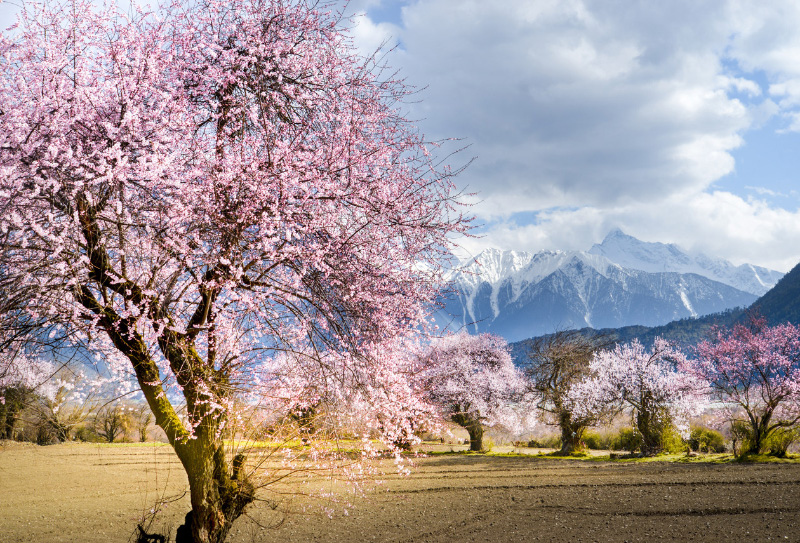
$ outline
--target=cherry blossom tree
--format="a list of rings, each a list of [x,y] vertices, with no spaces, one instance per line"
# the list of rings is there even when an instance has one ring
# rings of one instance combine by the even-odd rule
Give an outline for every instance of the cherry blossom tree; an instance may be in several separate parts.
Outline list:
[[[682,370],[687,362],[685,356],[667,341],[657,338],[652,349],[647,350],[636,340],[629,344],[618,345],[612,350],[607,350],[596,353],[590,365],[591,377],[576,385],[570,394],[590,411],[598,404],[626,406],[632,410],[634,426],[642,438],[641,452],[646,455],[657,454],[662,448],[662,436],[667,426],[674,425],[685,439],[689,437],[689,419],[702,412],[706,405],[705,397],[706,387],[702,380]]]
[[[255,495],[244,455],[226,456],[223,439],[233,426],[234,406],[245,396],[252,402],[253,384],[276,355],[292,353],[349,375],[344,384],[368,375],[371,384],[360,389],[376,414],[396,408],[391,392],[407,375],[401,359],[385,356],[381,344],[419,334],[442,284],[441,262],[453,235],[468,227],[454,202],[449,169],[437,170],[423,137],[401,114],[410,88],[355,51],[336,12],[326,3],[283,0],[209,0],[168,3],[157,11],[96,6],[88,0],[54,0],[23,5],[17,29],[0,37],[0,266],[3,286],[25,294],[16,321],[49,326],[48,337],[67,349],[81,349],[123,380],[127,374],[143,394],[188,475],[192,508],[178,534],[178,541],[220,542]],[[187,415],[182,421],[176,402],[182,403]]]
[[[760,453],[763,449],[766,441],[777,429],[794,427],[800,420],[800,326],[788,324],[768,327],[764,318],[753,317],[748,325],[737,324],[731,329],[716,329],[713,339],[699,343],[696,348],[697,359],[686,368],[710,383],[712,398],[722,405],[726,416],[733,424],[742,423],[751,429],[745,453]]]
[[[590,363],[594,355],[602,349],[609,346],[609,338],[602,336],[588,337],[576,331],[562,331],[536,339],[528,346],[526,359],[523,363],[528,389],[538,408],[544,413],[543,422],[559,427],[561,434],[561,449],[558,454],[568,455],[581,449],[583,434],[588,427],[596,425],[608,418],[614,413],[614,404],[598,403],[591,409],[584,398],[574,398],[569,394],[572,387],[590,375]]]
[[[432,343],[421,359],[421,387],[426,390],[431,402],[441,408],[444,415],[467,430],[470,438],[470,451],[483,451],[484,426],[500,425],[513,430],[519,429],[521,424],[520,409],[516,404],[520,402],[525,384],[521,373],[515,366],[509,353],[507,343],[502,338],[489,334],[471,335],[465,332],[446,336]]]

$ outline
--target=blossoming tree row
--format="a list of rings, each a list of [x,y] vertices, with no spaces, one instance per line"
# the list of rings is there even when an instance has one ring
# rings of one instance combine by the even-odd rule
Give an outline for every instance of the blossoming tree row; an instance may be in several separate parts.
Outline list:
[[[662,434],[667,427],[675,427],[683,438],[688,437],[690,419],[711,408],[723,415],[723,420],[748,427],[747,452],[760,452],[770,435],[780,428],[792,428],[800,422],[800,326],[788,324],[769,327],[764,319],[756,317],[746,324],[737,324],[731,329],[716,329],[711,337],[684,353],[666,341],[657,338],[649,351],[638,342],[610,347],[607,340],[586,338],[575,332],[560,333],[534,344],[529,354],[526,367],[530,390],[547,420],[562,429],[562,452],[568,453],[575,449],[585,429],[624,409],[631,411],[635,428],[642,438],[642,453],[651,454],[660,451]]]

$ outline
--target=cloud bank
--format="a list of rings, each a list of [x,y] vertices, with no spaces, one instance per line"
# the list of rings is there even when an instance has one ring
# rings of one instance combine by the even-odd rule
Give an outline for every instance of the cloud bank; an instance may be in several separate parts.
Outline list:
[[[470,252],[489,246],[528,250],[553,249],[586,249],[616,226],[644,240],[672,242],[740,263],[746,261],[786,271],[800,260],[800,216],[798,194],[772,186],[767,163],[760,179],[748,179],[741,188],[729,188],[724,181],[736,175],[736,153],[753,138],[800,132],[800,6],[793,2],[696,1],[640,2],[598,0],[525,0],[501,2],[466,0],[420,0],[404,3],[396,20],[382,20],[377,16],[390,0],[372,1],[353,6],[367,14],[357,19],[355,38],[365,51],[386,42],[400,44],[388,59],[412,83],[422,87],[421,102],[410,106],[429,138],[460,137],[472,145],[466,153],[478,159],[457,181],[464,189],[478,193],[473,211],[484,225],[482,239],[463,242]]]

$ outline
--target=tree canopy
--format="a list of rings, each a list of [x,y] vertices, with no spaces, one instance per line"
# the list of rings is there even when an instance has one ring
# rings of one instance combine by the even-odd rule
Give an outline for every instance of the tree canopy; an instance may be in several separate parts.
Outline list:
[[[442,283],[440,262],[452,234],[465,231],[466,223],[454,203],[449,169],[437,170],[423,137],[401,112],[410,89],[371,60],[357,54],[332,4],[284,0],[176,1],[154,11],[95,6],[90,0],[55,0],[24,5],[17,30],[0,38],[0,268],[3,286],[24,294],[15,318],[49,327],[48,338],[70,348],[82,348],[122,376],[131,373],[189,475],[193,510],[179,538],[196,541],[223,541],[232,521],[254,497],[242,471],[228,465],[221,444],[233,405],[276,354],[288,353],[295,359],[318,361],[328,376],[370,376],[370,391],[393,387],[404,369],[383,345],[411,338],[421,330]],[[175,393],[187,407],[186,422],[176,414]],[[371,398],[377,411],[389,405],[377,392]]]

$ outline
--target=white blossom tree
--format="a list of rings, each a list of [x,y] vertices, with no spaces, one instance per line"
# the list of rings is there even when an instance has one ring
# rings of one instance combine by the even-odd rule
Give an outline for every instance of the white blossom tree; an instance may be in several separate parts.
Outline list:
[[[663,432],[667,426],[674,425],[685,439],[689,437],[689,421],[691,417],[702,412],[707,405],[706,397],[707,387],[706,383],[683,370],[687,362],[684,354],[664,340],[657,338],[652,349],[648,351],[636,340],[629,344],[617,345],[614,349],[598,352],[593,358],[590,365],[591,376],[575,385],[569,393],[581,410],[592,411],[601,406],[619,405],[631,409],[635,428],[640,434],[642,439],[641,452],[646,455],[653,455],[661,450]]]
[[[525,409],[520,406],[526,386],[521,373],[512,361],[507,344],[502,338],[489,334],[471,335],[465,332],[446,336],[432,343],[421,359],[420,386],[426,391],[431,402],[440,407],[444,415],[467,430],[470,438],[470,451],[483,451],[484,426],[500,425],[513,430],[521,429]]]

